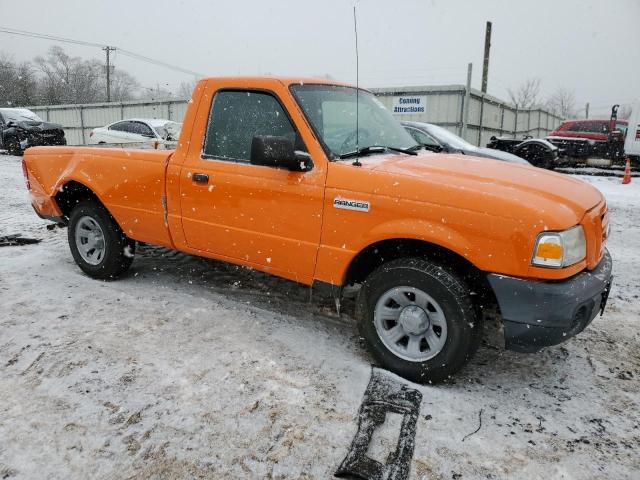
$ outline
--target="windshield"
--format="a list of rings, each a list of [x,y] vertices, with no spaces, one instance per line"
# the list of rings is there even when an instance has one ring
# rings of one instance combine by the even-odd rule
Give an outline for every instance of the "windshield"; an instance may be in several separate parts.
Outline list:
[[[43,122],[43,120],[34,113],[29,110],[25,109],[0,109],[0,113],[4,119],[7,123],[11,121],[16,122],[30,121]]]
[[[473,150],[477,148],[477,147],[469,143],[460,137],[451,132],[445,128],[430,124],[427,129],[430,134],[434,136],[437,140],[450,146],[456,149],[465,150]]]
[[[398,149],[408,149],[417,146],[415,141],[385,107],[369,92],[360,90],[358,96],[356,88],[331,85],[306,85],[300,84],[291,86],[292,91],[314,130],[321,139],[330,158],[336,158],[363,148],[373,146],[383,146]],[[356,110],[358,111],[358,127],[356,127]],[[356,109],[356,97],[358,97],[358,105]]]

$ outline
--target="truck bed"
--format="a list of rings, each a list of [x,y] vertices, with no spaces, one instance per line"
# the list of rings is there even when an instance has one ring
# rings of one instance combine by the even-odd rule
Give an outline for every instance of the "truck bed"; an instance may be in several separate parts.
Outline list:
[[[26,150],[24,157],[31,184],[31,193],[33,201],[45,211],[55,208],[53,200],[56,194],[72,182],[77,182],[93,191],[114,217],[127,236],[136,240],[162,245],[170,246],[171,242],[165,219],[165,210],[163,204],[165,193],[165,171],[167,163],[174,151],[166,150],[78,147],[37,147]]]

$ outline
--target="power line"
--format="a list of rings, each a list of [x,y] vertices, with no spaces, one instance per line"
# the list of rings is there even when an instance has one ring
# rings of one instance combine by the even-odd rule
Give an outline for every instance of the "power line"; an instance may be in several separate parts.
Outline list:
[[[118,48],[118,52],[124,55],[141,61],[145,61],[154,65],[161,66],[185,73],[197,77],[202,77],[206,75],[186,69],[185,69],[157,60],[120,48]]]
[[[72,39],[45,34],[42,34],[20,30],[4,27],[0,27],[0,32],[10,34],[30,37],[50,40],[57,41],[65,43],[69,43],[86,46],[101,48],[105,45],[100,44]]]
[[[0,33],[4,33],[59,42],[98,48],[102,49],[108,45],[90,42],[51,35],[14,29],[0,26]],[[119,52],[134,59],[181,72],[198,77],[204,77],[204,74],[186,69],[158,60],[127,50],[117,47]]]

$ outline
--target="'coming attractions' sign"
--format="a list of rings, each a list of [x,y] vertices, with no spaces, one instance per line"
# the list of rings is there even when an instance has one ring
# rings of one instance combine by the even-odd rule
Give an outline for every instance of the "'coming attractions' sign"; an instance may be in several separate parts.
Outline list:
[[[426,96],[393,96],[393,105],[392,112],[395,114],[418,114],[426,112]]]

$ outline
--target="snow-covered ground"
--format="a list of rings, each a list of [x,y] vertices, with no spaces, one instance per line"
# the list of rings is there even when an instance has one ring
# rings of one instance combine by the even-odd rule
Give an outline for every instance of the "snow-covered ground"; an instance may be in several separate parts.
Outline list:
[[[231,478],[330,478],[347,452],[356,429],[358,409],[370,375],[370,358],[359,343],[350,317],[336,314],[329,300],[309,299],[308,290],[293,283],[247,270],[150,247],[137,256],[129,275],[117,282],[99,282],[85,277],[73,262],[67,246],[65,229],[47,230],[28,204],[19,159],[0,155],[0,236],[15,233],[43,239],[39,245],[0,248],[0,479]],[[614,258],[615,282],[606,313],[576,338],[535,355],[506,352],[499,345],[498,330],[492,328],[476,357],[448,386],[417,386],[423,395],[410,478],[519,479],[639,479],[640,475],[640,180],[621,186],[619,178],[583,177],[603,191],[609,200],[613,230],[609,247]],[[389,439],[382,438],[380,448],[390,448]]]

